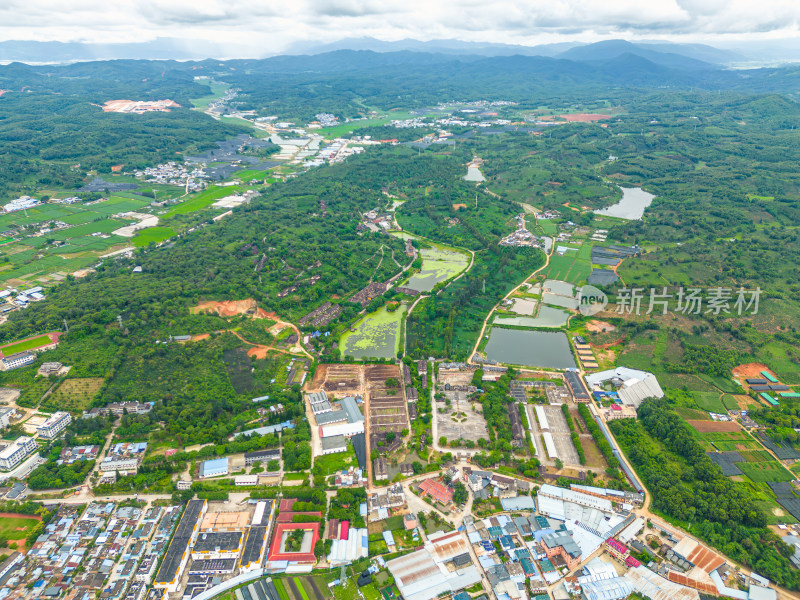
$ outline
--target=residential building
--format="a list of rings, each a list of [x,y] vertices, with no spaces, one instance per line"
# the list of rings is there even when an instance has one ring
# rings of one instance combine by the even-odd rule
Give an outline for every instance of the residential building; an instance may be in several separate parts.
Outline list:
[[[46,376],[53,375],[58,375],[63,368],[63,364],[59,362],[44,362],[39,368],[37,372],[38,375]]]
[[[38,447],[34,439],[27,436],[20,436],[0,451],[0,470],[10,471],[20,464],[26,458],[35,451]]]
[[[144,456],[147,446],[147,442],[138,442],[134,443],[126,442],[113,445],[100,465],[100,471],[105,473],[113,471],[128,472],[136,472],[140,463]]]
[[[562,558],[571,571],[579,562],[582,554],[579,547],[568,532],[564,531],[559,532],[546,534],[542,536],[541,541],[547,557],[552,558],[557,556]]]
[[[53,439],[71,423],[72,419],[71,415],[68,412],[60,411],[53,414],[41,425],[36,428],[40,437],[47,439]]]

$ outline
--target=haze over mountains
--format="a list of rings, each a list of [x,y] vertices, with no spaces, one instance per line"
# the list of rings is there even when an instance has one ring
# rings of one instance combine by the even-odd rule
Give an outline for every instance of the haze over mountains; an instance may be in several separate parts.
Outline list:
[[[568,42],[527,46],[497,43],[471,42],[450,39],[423,41],[412,39],[385,41],[369,37],[343,39],[336,42],[322,44],[310,42],[294,44],[281,54],[296,55],[314,55],[344,50],[365,50],[382,53],[412,52],[460,56],[498,57],[515,55],[548,57],[581,62],[592,62],[613,60],[626,54],[634,55],[659,65],[682,70],[704,70],[715,66],[766,62],[789,62],[800,59],[800,40],[749,41],[738,44],[729,41],[725,47],[694,43],[677,43],[661,41],[629,41],[614,39],[594,43]],[[209,41],[175,38],[158,38],[149,42],[109,44],[77,42],[0,41],[0,62],[57,63],[116,59],[185,60],[201,60],[207,58],[261,58],[271,55],[256,48],[236,50]]]

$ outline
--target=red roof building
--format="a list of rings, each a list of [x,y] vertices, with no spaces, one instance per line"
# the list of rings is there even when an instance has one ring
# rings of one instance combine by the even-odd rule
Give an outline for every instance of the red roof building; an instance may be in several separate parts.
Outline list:
[[[419,488],[422,493],[428,495],[436,501],[446,505],[451,503],[452,501],[454,491],[453,489],[438,482],[433,479],[426,479],[420,484]]]
[[[315,544],[320,538],[319,530],[320,528],[320,523],[277,523],[269,551],[268,558],[269,561],[288,561],[292,563],[299,563],[312,564],[316,563],[316,558],[313,551]],[[311,532],[312,539],[308,552],[281,552],[281,544],[284,534],[298,529]]]
[[[277,523],[289,523],[293,522],[293,517],[296,515],[300,515],[311,516],[322,519],[322,512],[299,512],[287,511],[285,512],[279,512],[278,516],[276,520]]]
[[[287,498],[281,500],[279,506],[279,512],[287,511],[291,511],[294,504],[297,502],[297,498]]]

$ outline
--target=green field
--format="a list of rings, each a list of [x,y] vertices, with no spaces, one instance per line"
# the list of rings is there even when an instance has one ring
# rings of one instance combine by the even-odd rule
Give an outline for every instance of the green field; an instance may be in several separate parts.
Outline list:
[[[248,182],[253,179],[262,180],[266,179],[269,175],[269,171],[263,170],[247,169],[233,173],[232,177],[240,180],[244,182]]]
[[[214,186],[200,192],[192,198],[176,205],[165,214],[165,218],[176,215],[188,214],[208,207],[215,201],[219,199],[236,193],[240,188],[237,186]]]
[[[554,252],[551,256],[547,274],[547,278],[567,281],[574,284],[580,284],[585,283],[592,269],[591,260],[591,244],[585,243],[581,246],[570,245],[562,243],[555,243],[556,247],[560,245],[569,248],[573,248],[573,250],[568,250],[564,255],[560,255]]]
[[[226,84],[212,83],[207,83],[211,90],[211,94],[200,98],[190,99],[193,105],[196,110],[206,111],[210,103],[219,98],[225,93],[230,86]]]
[[[0,518],[0,536],[4,537],[11,540],[18,540],[23,539],[37,526],[40,521],[38,519],[27,517],[21,515],[18,517],[4,517]]]
[[[166,240],[175,235],[175,231],[169,227],[152,227],[139,231],[132,239],[133,244],[137,247],[144,247],[151,243],[158,243]]]
[[[680,406],[675,408],[676,413],[680,415],[683,419],[696,421],[701,420],[711,420],[707,412],[698,409]]]
[[[402,321],[408,307],[401,304],[395,311],[389,312],[385,306],[362,319],[353,326],[354,331],[345,333],[340,339],[340,351],[342,356],[350,356],[358,359],[381,358],[395,358],[400,342]]]
[[[50,343],[50,339],[48,335],[43,335],[25,340],[0,347],[0,351],[6,356],[19,352],[35,349]]]
[[[781,482],[790,481],[795,478],[793,474],[776,461],[768,462],[751,462],[737,463],[737,465],[744,474],[754,482]]]
[[[727,414],[727,409],[721,399],[719,392],[693,392],[692,395],[698,407],[703,410],[720,414]]]

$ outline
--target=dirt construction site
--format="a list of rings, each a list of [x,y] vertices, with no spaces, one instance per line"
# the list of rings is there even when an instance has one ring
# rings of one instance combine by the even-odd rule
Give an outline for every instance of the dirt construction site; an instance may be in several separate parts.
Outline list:
[[[778,379],[777,375],[773,372],[764,363],[745,363],[737,366],[733,368],[732,373],[733,377],[742,385],[746,385],[744,380],[749,378],[758,379],[763,379],[762,371],[765,371],[771,374],[777,379]]]
[[[385,438],[385,434],[390,431],[398,434],[410,427],[403,385],[403,379],[399,366],[380,364],[320,364],[310,384],[306,387],[306,391],[324,390],[331,396],[338,398],[349,396],[360,396],[364,399],[366,431],[371,444]],[[385,382],[392,379],[396,380],[398,385],[390,387]]]

